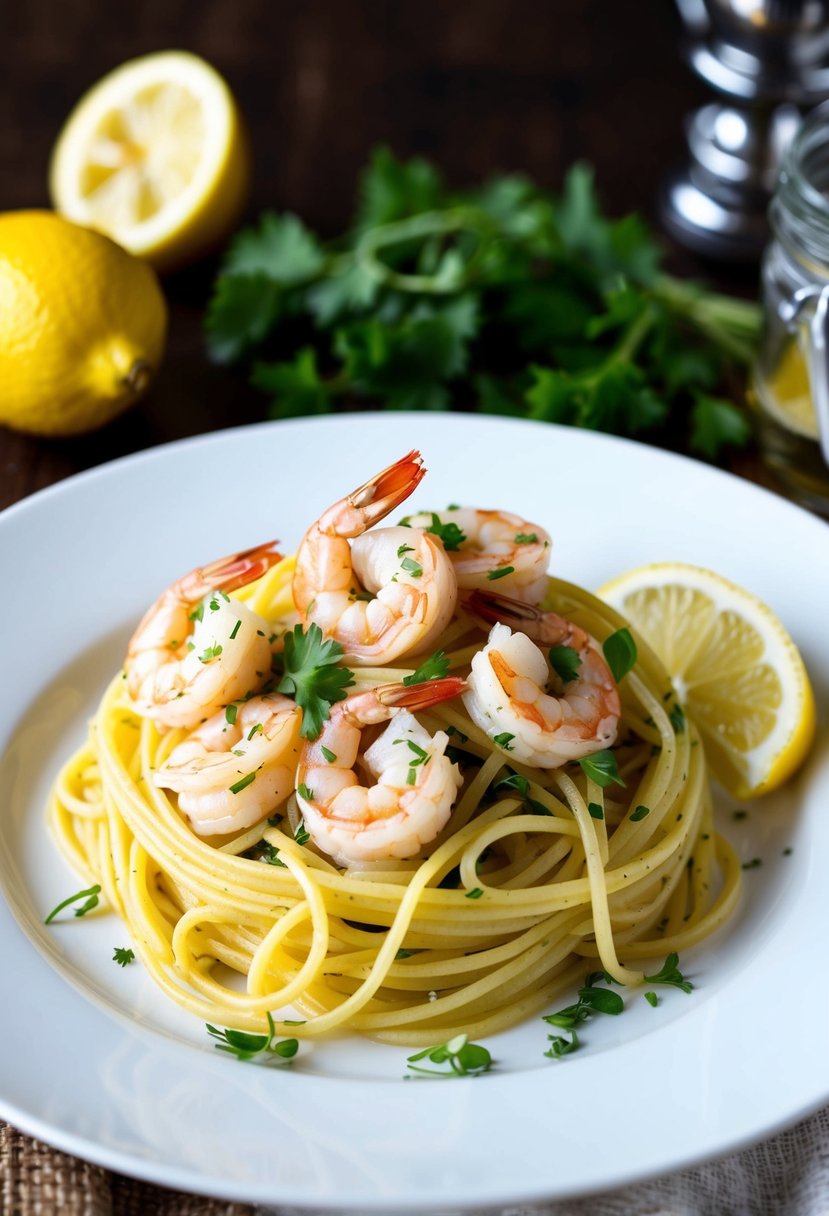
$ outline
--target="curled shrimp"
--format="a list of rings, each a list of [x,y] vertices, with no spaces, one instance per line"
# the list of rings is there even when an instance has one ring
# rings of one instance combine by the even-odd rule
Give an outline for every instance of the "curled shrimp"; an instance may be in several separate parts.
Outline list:
[[[296,607],[307,622],[313,622],[345,648],[345,661],[354,664],[382,664],[429,647],[451,620],[457,600],[457,583],[451,562],[438,538],[413,528],[390,528],[367,531],[415,491],[425,472],[419,453],[414,450],[328,509],[307,531],[299,547],[292,590]],[[361,589],[371,594],[369,599],[360,598]]]
[[[472,719],[493,741],[517,761],[538,768],[553,768],[589,755],[615,743],[621,708],[616,683],[595,640],[577,625],[552,612],[543,612],[535,607],[491,593],[475,591],[466,604],[477,615],[494,623],[485,647],[473,657],[464,702]],[[552,672],[547,660],[539,645],[570,647],[575,653],[576,674],[565,683]],[[552,676],[560,691],[549,693],[546,688]]]
[[[444,753],[449,738],[441,730],[431,737],[410,711],[424,708],[459,694],[465,687],[464,681],[452,676],[415,685],[391,684],[354,694],[334,705],[318,739],[303,746],[299,764],[297,800],[307,829],[317,847],[345,867],[355,862],[411,857],[438,834],[448,821],[461,781],[459,769]],[[388,727],[359,757],[363,729],[390,720]],[[354,769],[360,760],[376,783],[364,786]]]
[[[432,528],[444,538],[448,554],[453,565],[459,588],[465,590],[490,588],[496,579],[499,591],[528,603],[539,604],[547,590],[547,571],[551,548],[551,538],[543,528],[509,512],[468,507],[453,507],[441,512],[422,512],[408,517],[407,522],[414,527],[428,529]]]
[[[260,577],[282,558],[269,542],[217,560],[180,578],[162,593],[143,617],[130,641],[125,664],[127,690],[137,712],[167,726],[191,728],[223,706],[260,687],[271,666],[268,623],[238,601],[230,601],[227,593]]]
[[[179,809],[186,815],[194,831],[202,836],[232,833],[250,826],[269,815],[293,793],[298,756],[301,710],[287,697],[277,694],[254,696],[239,706],[222,710],[212,716],[172,750],[167,760],[153,776],[156,786],[177,792]]]

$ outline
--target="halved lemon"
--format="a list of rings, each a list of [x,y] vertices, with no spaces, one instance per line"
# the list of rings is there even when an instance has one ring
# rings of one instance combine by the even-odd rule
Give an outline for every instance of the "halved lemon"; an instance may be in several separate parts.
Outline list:
[[[238,220],[247,196],[249,177],[248,143],[237,105],[224,79],[204,60],[187,52],[171,51],[152,54],[123,64],[94,85],[72,111],[55,145],[50,168],[50,189],[55,208],[68,219],[105,233],[133,254],[141,256],[162,272],[181,266],[220,245]]]
[[[680,699],[700,730],[711,770],[727,791],[742,799],[771,791],[785,781],[804,760],[815,734],[815,711],[813,694],[801,656],[782,623],[768,607],[749,592],[713,572],[693,565],[674,562],[650,564],[630,571],[606,583],[597,594],[623,614],[664,663]]]

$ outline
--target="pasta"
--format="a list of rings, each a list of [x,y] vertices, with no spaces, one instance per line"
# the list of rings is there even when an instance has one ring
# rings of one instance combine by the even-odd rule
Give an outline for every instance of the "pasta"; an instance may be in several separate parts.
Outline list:
[[[137,712],[120,672],[104,694],[85,745],[62,769],[52,795],[48,815],[59,845],[75,870],[96,884],[129,929],[136,952],[160,988],[181,1006],[208,1022],[261,1032],[270,1012],[278,1029],[304,1039],[346,1029],[398,1044],[420,1045],[462,1033],[478,1038],[504,1029],[542,1010],[595,966],[627,985],[642,981],[636,964],[696,945],[725,922],[739,898],[740,866],[730,846],[716,833],[702,745],[692,722],[684,719],[667,675],[641,640],[636,663],[619,684],[622,708],[616,759],[622,784],[603,785],[578,761],[545,770],[525,766],[494,745],[458,699],[445,701],[418,715],[429,731],[448,731],[465,779],[448,823],[416,857],[337,865],[305,839],[299,805],[294,793],[276,817],[212,841],[199,838],[179,810],[175,793],[155,786],[154,775],[187,733],[183,727],[163,728]],[[293,559],[285,559],[232,596],[268,620],[277,635],[297,621],[291,590]],[[544,604],[603,642],[625,622],[585,590],[550,578]],[[464,676],[482,642],[480,626],[460,608],[429,650],[444,650],[452,674]],[[355,670],[358,689],[400,681],[425,654]]]

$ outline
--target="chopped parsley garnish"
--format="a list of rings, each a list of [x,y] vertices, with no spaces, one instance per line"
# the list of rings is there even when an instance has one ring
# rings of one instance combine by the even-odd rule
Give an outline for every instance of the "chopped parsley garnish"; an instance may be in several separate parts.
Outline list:
[[[263,732],[263,725],[260,723],[255,723],[251,728],[247,736],[247,741],[251,741],[257,734]]]
[[[623,627],[608,637],[602,645],[604,656],[616,682],[618,684],[635,665],[637,658],[637,647],[629,628]]]
[[[645,999],[652,1007],[656,1007],[659,1003],[659,999],[656,993],[652,991],[646,991],[644,994]]]
[[[624,787],[626,784],[619,774],[616,756],[610,749],[604,749],[586,757],[581,758],[578,762],[587,777],[603,788],[615,783]]]
[[[604,808],[599,804],[592,802],[588,803],[588,810],[591,817],[598,820],[604,820]]]
[[[536,533],[519,533],[514,538],[514,543],[521,545],[538,543],[538,537]]]
[[[437,513],[431,513],[431,524],[426,531],[437,536],[442,541],[444,548],[447,552],[458,550],[467,539],[466,535],[455,522],[442,523]]]
[[[516,738],[514,734],[507,732],[503,732],[493,736],[493,742],[503,750],[510,751],[514,750],[511,745],[513,739]]]
[[[230,704],[225,709],[225,716],[226,720],[230,725],[234,725],[236,721],[238,710],[238,706],[235,704]]]
[[[669,712],[669,718],[676,733],[682,733],[685,728],[685,714],[680,704],[676,703]]]
[[[300,624],[284,635],[283,674],[277,686],[277,691],[292,696],[303,711],[301,736],[313,740],[319,736],[324,721],[328,718],[331,705],[345,697],[345,689],[354,683],[353,672],[338,665],[345,651],[335,640],[324,640],[319,626],[311,624],[306,633]]]
[[[196,622],[202,622],[204,615],[204,601],[198,604],[196,608],[189,613],[189,620]]]
[[[401,558],[407,553],[414,552],[413,547],[403,544],[397,548],[397,557]]]
[[[550,1046],[544,1054],[547,1058],[558,1059],[577,1050],[581,1045],[575,1030],[571,1030],[569,1039],[559,1035],[548,1035]]]
[[[493,1063],[490,1052],[480,1044],[470,1043],[466,1034],[459,1034],[443,1044],[427,1048],[406,1058],[407,1065],[412,1073],[443,1078],[455,1076],[475,1076],[489,1071]],[[447,1066],[442,1068],[421,1067],[419,1062],[427,1059],[434,1064]]]
[[[445,677],[449,669],[449,661],[442,650],[438,650],[426,660],[410,675],[403,678],[403,684],[409,686]]]
[[[205,664],[220,656],[223,649],[222,645],[218,643],[214,643],[211,647],[207,647],[198,657],[200,662]]]
[[[638,805],[630,815],[629,817],[630,821],[635,822],[640,821],[650,814],[650,808],[644,805]]]
[[[306,828],[303,821],[300,821],[294,834],[294,840],[301,846],[306,845],[311,839],[310,834]]]
[[[297,788],[297,792],[302,799],[312,803],[314,796],[313,791],[304,783],[300,783]]]
[[[337,758],[335,753],[323,745],[321,745],[320,751],[327,763],[331,764],[335,762]]]
[[[401,568],[404,572],[408,573],[414,578],[418,578],[422,576],[423,572],[423,567],[412,558],[404,557],[401,563]]]
[[[510,566],[505,566],[495,570],[489,571],[486,576],[489,581],[493,581],[504,577],[510,574],[514,573],[514,567]]]
[[[645,975],[644,978],[648,983],[675,986],[688,994],[693,990],[693,984],[683,976],[678,966],[678,956],[677,952],[671,952],[667,956],[663,965],[659,972],[653,975]]]
[[[552,668],[564,683],[568,683],[577,677],[582,661],[574,647],[559,645],[550,648],[548,652],[548,658]]]
[[[516,772],[493,783],[493,790],[497,793],[515,791],[521,796],[532,814],[549,816],[553,813],[546,806],[529,796],[529,780]]]
[[[279,849],[268,841],[262,840],[256,848],[256,856],[258,860],[271,865],[286,868],[285,864],[281,859],[279,855]]]
[[[475,887],[465,893],[465,898],[478,900],[484,893],[483,889],[479,887]]]
[[[134,951],[130,948],[126,948],[116,947],[114,950],[113,959],[119,966],[124,967],[135,960],[135,956]]]
[[[237,635],[242,623],[241,619],[238,619],[235,624],[233,629],[229,636],[230,640],[234,640]]]
[[[235,795],[240,793],[254,781],[256,776],[256,771],[247,774],[238,781],[229,787],[229,791]]]
[[[276,1040],[276,1032],[272,1015],[268,1011],[267,1018],[270,1032],[266,1035],[257,1035],[230,1029],[221,1030],[207,1023],[205,1027],[211,1036],[218,1040],[214,1045],[217,1049],[235,1055],[240,1061],[250,1061],[267,1056],[270,1061],[288,1062],[296,1056],[299,1044],[295,1038]]]
[[[45,925],[51,923],[63,909],[81,900],[86,901],[73,912],[76,917],[82,917],[98,905],[101,888],[99,883],[91,887],[78,892],[59,903],[48,915],[44,921]]]

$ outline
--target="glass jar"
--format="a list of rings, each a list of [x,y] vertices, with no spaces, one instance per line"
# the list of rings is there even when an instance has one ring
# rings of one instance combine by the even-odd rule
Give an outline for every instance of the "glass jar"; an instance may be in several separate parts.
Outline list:
[[[770,211],[773,238],[764,255],[762,275],[764,312],[764,329],[753,378],[753,403],[757,416],[759,442],[768,465],[795,499],[829,518],[829,277],[829,102],[808,114],[785,155]]]

